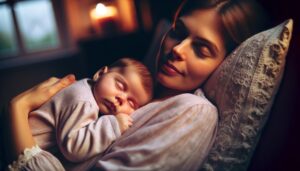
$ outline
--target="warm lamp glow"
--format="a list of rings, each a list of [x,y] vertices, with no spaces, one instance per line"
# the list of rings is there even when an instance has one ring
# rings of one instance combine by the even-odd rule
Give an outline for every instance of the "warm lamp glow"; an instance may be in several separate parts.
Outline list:
[[[109,35],[124,32],[122,33],[135,31],[136,28],[137,30],[138,25],[136,15],[134,3],[134,1],[130,0],[115,0],[105,3],[101,3],[93,4],[90,9],[89,13],[91,21],[91,31],[100,35]]]
[[[104,4],[100,3],[98,3],[95,8],[91,10],[90,14],[91,18],[96,20],[99,19],[104,18],[117,16],[117,11],[116,7],[112,6],[105,6]]]
[[[97,16],[101,16],[106,15],[107,11],[108,12],[107,8],[104,4],[100,3],[99,3],[96,5],[95,12]]]

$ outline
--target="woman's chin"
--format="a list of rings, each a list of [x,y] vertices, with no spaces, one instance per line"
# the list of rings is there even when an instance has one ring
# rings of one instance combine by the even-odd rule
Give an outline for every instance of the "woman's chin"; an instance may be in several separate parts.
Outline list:
[[[197,84],[196,82],[192,82],[192,83],[187,81],[187,80],[174,79],[174,78],[175,77],[171,78],[162,73],[158,73],[156,78],[157,78],[158,83],[164,87],[168,89],[175,90],[173,91],[180,92],[190,92],[198,88],[201,83]]]
[[[156,77],[159,84],[167,88],[170,86],[171,82],[168,78],[167,76],[162,73],[159,72],[157,75],[157,77]]]
[[[174,78],[171,78],[161,73],[160,73],[158,74],[157,75],[157,80],[159,84],[168,89],[176,91],[181,91],[183,90],[179,87],[178,86],[178,81],[174,80]]]

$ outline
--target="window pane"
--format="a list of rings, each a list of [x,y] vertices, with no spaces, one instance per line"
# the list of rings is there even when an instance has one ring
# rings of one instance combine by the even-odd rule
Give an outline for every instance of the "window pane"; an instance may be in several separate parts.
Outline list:
[[[20,30],[26,50],[32,51],[43,50],[56,47],[59,45],[59,41],[56,24],[55,20],[52,6],[51,1],[47,0],[42,0],[40,1],[22,1],[17,3],[15,7],[16,11],[17,19],[19,24]]]
[[[12,16],[10,9],[7,5],[0,5],[0,56],[3,57],[9,55],[15,54],[17,51],[17,47],[15,33]]]

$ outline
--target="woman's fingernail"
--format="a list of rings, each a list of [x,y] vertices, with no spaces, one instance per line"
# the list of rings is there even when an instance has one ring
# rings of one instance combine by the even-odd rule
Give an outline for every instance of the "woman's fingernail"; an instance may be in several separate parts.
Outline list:
[[[72,82],[75,81],[75,75],[73,74],[69,74],[67,77],[68,80]]]

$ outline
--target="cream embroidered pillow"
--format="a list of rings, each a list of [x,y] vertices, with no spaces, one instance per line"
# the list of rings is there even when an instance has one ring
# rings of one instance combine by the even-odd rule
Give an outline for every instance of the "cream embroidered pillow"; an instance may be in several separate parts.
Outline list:
[[[290,19],[275,27],[255,35],[245,41],[229,55],[226,59],[207,81],[203,88],[206,95],[217,107],[219,111],[219,124],[216,139],[212,149],[209,154],[206,162],[204,162],[202,170],[216,171],[217,170],[228,171],[239,170],[247,170],[250,160],[260,136],[261,131],[267,120],[270,109],[281,80],[283,74],[285,62],[285,57],[287,53],[292,32],[293,21]]]

